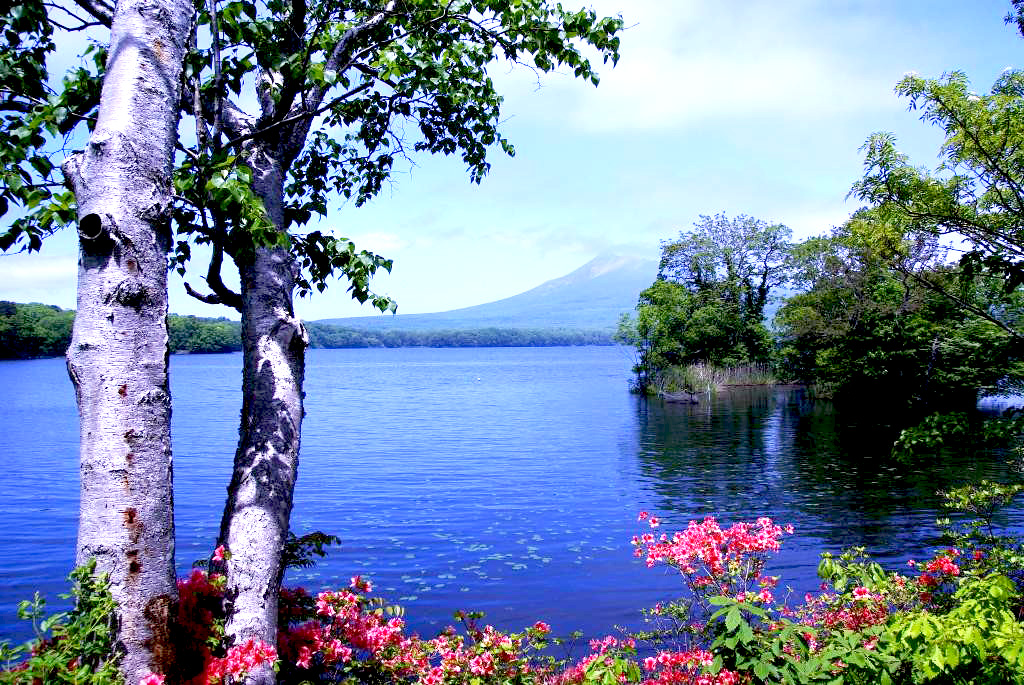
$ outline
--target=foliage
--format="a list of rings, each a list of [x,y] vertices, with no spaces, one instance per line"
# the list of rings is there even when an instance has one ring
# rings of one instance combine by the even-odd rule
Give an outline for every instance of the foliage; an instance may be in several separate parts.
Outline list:
[[[456,330],[411,331],[395,330],[370,331],[314,322],[307,324],[311,347],[333,349],[341,348],[396,347],[520,347],[602,345],[612,344],[609,332],[602,330],[558,329],[505,329],[495,328]],[[74,311],[47,305],[0,302],[0,360],[63,356],[70,342]],[[168,318],[169,349],[173,353],[219,353],[240,351],[241,347],[241,329],[238,321],[171,314]]]
[[[661,520],[643,511],[639,516],[651,529],[633,538],[634,553],[652,567],[666,564],[678,573],[688,595],[648,610],[652,630],[626,637],[608,636],[591,640],[589,654],[574,662],[558,661],[544,652],[551,643],[549,626],[541,620],[519,632],[504,633],[481,623],[482,613],[456,612],[461,629],[449,627],[430,640],[405,632],[404,611],[373,596],[371,582],[355,575],[348,588],[311,595],[301,588],[281,590],[279,643],[276,648],[250,641],[235,646],[223,643],[223,576],[198,569],[178,583],[181,597],[178,616],[180,680],[190,683],[224,683],[261,663],[274,662],[282,683],[350,682],[355,683],[409,682],[424,685],[615,685],[622,683],[653,685],[867,684],[1024,683],[1024,626],[1021,622],[1022,594],[1018,584],[1024,559],[1014,539],[992,531],[997,511],[1024,490],[1024,486],[982,482],[943,493],[947,506],[979,518],[962,529],[944,524],[959,546],[940,548],[925,562],[908,561],[909,574],[884,569],[858,547],[836,556],[824,553],[819,569],[823,589],[795,605],[779,604],[773,594],[780,578],[766,574],[767,564],[791,529],[765,518],[724,527],[710,516],[674,533],[660,533]],[[43,625],[55,635],[30,660],[0,674],[0,682],[31,683],[34,676],[49,682],[117,683],[108,630],[114,604],[102,584],[85,569],[75,571],[79,604],[66,625],[60,616]],[[294,566],[322,555],[333,536],[316,533],[290,539]],[[53,675],[84,663],[102,669],[74,681]],[[28,615],[40,616],[40,601],[23,604]],[[150,675],[141,685],[163,685],[164,676]],[[227,551],[218,548],[214,560],[231,558]],[[46,662],[58,670],[31,671]],[[4,648],[8,659],[24,653]]]
[[[857,228],[897,265],[910,244],[923,239],[943,238],[966,239],[967,246],[959,261],[959,275],[963,283],[972,284],[978,279],[1009,296],[1024,282],[1024,176],[1022,170],[1024,131],[1020,118],[1024,107],[1024,71],[1004,70],[988,94],[973,93],[965,73],[951,72],[938,79],[927,79],[914,74],[907,75],[896,85],[896,93],[908,99],[910,110],[921,110],[921,120],[942,129],[946,137],[940,150],[941,163],[934,174],[913,166],[908,157],[898,150],[892,134],[876,133],[865,143],[865,174],[854,186],[851,193],[871,206],[872,211]],[[921,273],[917,277],[921,284],[949,296],[976,315],[987,319],[1015,337],[1021,334],[1019,310],[1005,311],[998,307],[979,307],[960,298],[955,284]]]
[[[63,355],[69,344],[75,312],[41,304],[19,304],[3,301],[0,304],[0,359],[22,359],[58,356]]]
[[[1022,486],[984,482],[945,493],[947,504],[982,517],[957,539],[965,546],[940,549],[926,562],[907,561],[917,576],[885,570],[858,547],[835,557],[824,553],[818,572],[825,582],[817,595],[807,594],[799,606],[774,605],[770,588],[779,579],[762,574],[767,554],[778,549],[779,537],[766,519],[758,521],[765,534],[746,540],[735,534],[756,529],[753,524],[737,524],[724,532],[713,520],[692,521],[684,532],[660,536],[650,533],[633,539],[638,550],[648,550],[648,566],[663,562],[679,570],[690,596],[650,610],[657,629],[640,635],[644,640],[677,645],[647,660],[651,666],[673,654],[706,650],[702,673],[709,683],[712,674],[736,673],[743,683],[993,683],[1024,682],[1024,626],[1020,623],[1021,591],[1012,578],[1019,575],[1024,558],[1016,548],[1005,548],[1010,538],[993,536],[990,525],[995,512],[1022,491]],[[757,586],[736,594],[738,584],[757,580]],[[696,676],[675,682],[703,682]]]
[[[1019,410],[1010,409],[1000,417],[982,418],[977,413],[959,412],[930,414],[916,425],[903,429],[893,445],[892,456],[902,459],[908,459],[934,453],[943,447],[980,448],[992,446],[1006,446],[1016,440],[1024,431],[1024,417]]]
[[[805,382],[818,384],[834,397],[852,407],[869,406],[877,413],[880,405],[901,425],[932,413],[972,409],[979,394],[995,394],[1019,387],[1024,374],[1018,341],[999,326],[928,287],[912,275],[953,287],[958,276],[941,263],[942,250],[925,240],[906,253],[900,269],[894,269],[871,242],[863,240],[854,225],[864,222],[862,212],[827,239],[815,238],[798,253],[807,290],[788,299],[776,316],[781,348],[781,363],[785,374]],[[962,301],[970,301],[974,308],[992,308],[994,295],[978,280],[973,287],[958,286]],[[1012,303],[1015,311],[1023,304],[1016,297]]]
[[[5,643],[0,644],[0,658],[5,670],[0,671],[0,683],[7,685],[34,685],[38,683],[62,683],[80,685],[120,685],[121,678],[118,668],[118,657],[114,642],[115,605],[110,593],[106,576],[95,576],[94,561],[73,570],[69,577],[72,584],[71,594],[62,597],[75,599],[75,606],[70,612],[55,614],[45,619],[45,602],[37,592],[32,601],[21,601],[18,611],[19,618],[30,620],[37,637],[26,645],[12,648]]]
[[[733,218],[718,215],[714,217],[702,216],[690,232],[681,232],[677,240],[664,242],[657,280],[639,296],[636,319],[624,318],[620,322],[616,339],[637,349],[637,385],[643,390],[655,384],[660,373],[669,367],[697,363],[731,366],[753,362],[762,363],[769,359],[772,346],[770,335],[764,324],[764,311],[772,289],[787,280],[790,230],[783,225],[772,225],[743,215]]]
[[[325,290],[329,277],[345,275],[353,298],[384,310],[395,307],[392,301],[369,291],[369,280],[378,268],[391,269],[391,261],[357,248],[349,240],[302,228],[315,216],[326,216],[332,199],[339,196],[361,205],[388,183],[395,163],[418,151],[461,156],[473,182],[479,182],[489,169],[487,150],[496,146],[511,156],[515,149],[499,132],[502,99],[487,71],[496,60],[527,64],[540,72],[567,67],[575,76],[598,84],[599,78],[584,50],[590,47],[603,62],[617,61],[621,18],[600,18],[591,10],[572,11],[537,0],[516,3],[462,0],[439,6],[432,1],[343,3],[221,1],[199,4],[197,39],[186,61],[186,93],[181,108],[195,128],[194,145],[184,144],[174,176],[177,241],[172,263],[183,273],[196,244],[213,245],[206,281],[212,292],[199,298],[236,305],[238,299],[219,280],[224,255],[244,265],[256,246],[286,246],[299,267],[294,285],[303,293]],[[0,54],[0,70],[8,96],[1,103],[4,138],[18,143],[4,148],[6,171],[0,184],[0,217],[17,203],[21,214],[0,237],[0,248],[37,250],[43,237],[74,220],[74,198],[61,189],[62,174],[50,159],[63,153],[58,138],[93,125],[105,59],[104,50],[89,49],[90,66],[71,71],[57,93],[46,90],[46,57],[57,48],[52,41],[53,21],[43,2],[17,4],[3,16],[10,46]],[[284,176],[280,212],[265,213],[258,149],[268,153]],[[65,28],[72,30],[110,23],[103,3],[84,2],[81,21]],[[261,114],[253,116],[233,101],[254,85]]]

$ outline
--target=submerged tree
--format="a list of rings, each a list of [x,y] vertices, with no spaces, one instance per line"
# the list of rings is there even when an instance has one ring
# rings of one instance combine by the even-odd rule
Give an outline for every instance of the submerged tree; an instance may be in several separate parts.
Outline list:
[[[226,632],[237,641],[251,637],[274,643],[282,547],[287,537],[301,431],[306,331],[294,314],[292,293],[325,289],[330,276],[346,276],[352,296],[386,310],[394,303],[370,293],[370,276],[391,262],[320,231],[300,232],[313,215],[325,216],[330,198],[340,195],[359,205],[381,190],[396,162],[418,151],[460,155],[473,181],[479,182],[488,170],[487,151],[495,146],[515,152],[499,131],[501,98],[487,71],[499,60],[544,71],[564,67],[596,84],[599,78],[582,50],[591,48],[602,61],[616,61],[621,20],[552,5],[546,0],[366,0],[351,4],[289,0],[210,2],[202,3],[186,63],[184,93],[176,101],[194,126],[195,143],[178,142],[179,162],[174,178],[177,237],[173,261],[184,273],[194,244],[208,244],[212,255],[205,272],[206,292],[186,288],[203,301],[230,305],[242,313],[244,365],[240,440],[219,539],[233,552],[226,564],[231,609]],[[89,113],[98,71],[79,70],[59,94],[30,101],[29,108],[46,107],[49,114],[20,123],[7,119],[6,128],[24,142],[19,172],[7,175],[1,197],[14,199],[28,210],[0,239],[0,246],[36,248],[41,238],[70,217],[74,201],[49,185],[63,180],[36,150],[46,142],[43,133],[65,134]],[[238,267],[240,291],[229,290],[220,272],[227,259]],[[269,670],[255,676],[262,683],[273,679]]]
[[[90,133],[84,149],[63,160],[63,180],[74,193],[79,239],[78,304],[67,360],[80,411],[81,495],[77,556],[79,565],[95,558],[98,570],[109,574],[111,591],[118,606],[117,641],[124,654],[121,668],[128,682],[137,682],[146,672],[166,673],[174,661],[168,629],[176,597],[168,376],[166,256],[171,243],[172,166],[179,116],[182,65],[194,12],[188,0],[120,1],[112,8],[104,2],[79,0],[77,10],[88,18],[64,10],[81,27],[101,23],[111,27],[101,91],[93,79],[81,86],[88,97]],[[3,18],[7,42],[1,55],[3,128],[10,136],[1,155],[6,157],[2,211],[11,197],[32,210],[52,191],[21,167],[29,166],[45,177],[55,170],[48,157],[40,152],[43,128],[53,134],[68,132],[67,119],[80,113],[63,106],[75,93],[49,94],[46,89],[46,53],[53,48],[52,27],[43,2],[30,1],[10,8]],[[65,191],[62,204],[45,216],[73,209]],[[39,236],[28,234],[30,248]]]

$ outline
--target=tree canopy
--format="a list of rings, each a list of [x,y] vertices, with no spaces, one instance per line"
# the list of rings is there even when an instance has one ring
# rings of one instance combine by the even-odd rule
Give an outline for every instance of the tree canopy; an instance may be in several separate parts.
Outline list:
[[[917,280],[923,286],[939,291],[1018,338],[1023,333],[1017,320],[1007,319],[1001,307],[977,308],[958,294],[955,280],[932,278],[930,273],[907,269],[905,259],[913,244],[935,239],[962,252],[958,264],[962,284],[972,284],[979,278],[998,286],[1009,296],[1024,282],[1024,83],[1024,72],[1009,69],[1000,76],[988,94],[973,93],[966,75],[955,71],[933,80],[910,74],[900,81],[895,91],[908,99],[910,109],[921,111],[924,122],[940,127],[946,136],[940,151],[942,162],[934,172],[914,166],[909,158],[899,151],[893,135],[877,132],[865,143],[865,176],[853,186],[852,195],[868,203],[871,211],[861,214],[853,227],[897,267]]]
[[[1014,337],[986,318],[973,313],[971,309],[990,309],[994,298],[980,278],[970,288],[958,281],[959,274],[941,259],[941,252],[926,244],[908,248],[907,261],[900,270],[850,229],[861,217],[857,215],[827,238],[816,238],[801,246],[802,258],[813,265],[815,274],[806,285],[806,290],[789,297],[776,315],[780,362],[784,375],[819,386],[819,393],[842,401],[848,411],[867,407],[874,414],[884,407],[884,415],[897,424],[915,421],[929,413],[973,408],[979,395],[1019,389],[1024,378],[1024,363]],[[946,297],[940,290],[923,285],[924,281],[959,292],[959,302]],[[1013,309],[1019,312],[1024,301],[1016,295]],[[958,305],[967,301],[970,310]]]
[[[786,281],[788,270],[791,231],[787,228],[742,215],[732,218],[721,215],[702,216],[691,231],[681,231],[677,239],[663,242],[661,260],[656,281],[640,295],[635,320],[627,318],[620,324],[618,340],[638,348],[637,374],[641,388],[654,383],[660,369],[702,361],[724,366],[767,361],[771,353],[771,338],[764,321],[764,312],[772,290]]]

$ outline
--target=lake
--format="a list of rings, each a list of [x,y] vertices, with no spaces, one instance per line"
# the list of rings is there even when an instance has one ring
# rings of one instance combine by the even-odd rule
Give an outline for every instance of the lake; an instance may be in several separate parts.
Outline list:
[[[370,577],[379,593],[406,607],[407,622],[426,635],[448,624],[455,609],[483,610],[488,622],[513,630],[543,618],[560,635],[579,629],[590,635],[610,633],[615,625],[640,626],[638,609],[672,597],[681,583],[666,569],[648,569],[631,555],[630,537],[643,530],[635,520],[640,509],[658,513],[668,531],[711,513],[725,523],[768,515],[797,529],[768,569],[799,594],[815,588],[818,554],[861,543],[893,567],[935,545],[936,490],[978,478],[1014,478],[1006,455],[945,455],[919,467],[888,463],[884,438],[871,422],[850,423],[827,402],[814,402],[799,388],[735,389],[691,406],[651,401],[628,394],[630,353],[616,346],[566,348],[514,348],[310,350],[307,363],[307,412],[292,527],[299,534],[319,529],[342,537],[342,544],[314,569],[289,574],[288,582],[312,589],[345,585],[354,573]],[[0,450],[5,468],[0,481],[0,639],[26,640],[31,631],[16,618],[17,603],[39,589],[50,601],[67,588],[64,579],[73,561],[77,511],[77,411],[62,359],[0,363]],[[209,553],[219,521],[237,435],[241,355],[172,356],[177,559],[182,572]],[[1007,522],[1019,528],[1024,516],[1014,508]]]

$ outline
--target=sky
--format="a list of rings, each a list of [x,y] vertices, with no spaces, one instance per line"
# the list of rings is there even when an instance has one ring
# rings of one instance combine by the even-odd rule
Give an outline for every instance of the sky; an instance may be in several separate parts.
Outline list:
[[[917,166],[937,167],[941,132],[925,123],[892,90],[907,71],[935,78],[952,69],[967,72],[977,92],[986,92],[1004,68],[1024,68],[1024,39],[1003,21],[1010,2],[983,0],[605,0],[588,4],[601,13],[625,19],[618,66],[604,65],[599,88],[562,73],[543,75],[495,64],[492,75],[505,98],[503,131],[518,150],[514,159],[492,151],[493,169],[480,185],[472,184],[459,157],[415,157],[413,167],[402,167],[378,197],[361,208],[338,202],[319,227],[394,260],[393,272],[375,277],[372,290],[395,298],[400,314],[445,311],[512,296],[570,272],[599,255],[660,256],[660,243],[691,227],[701,214],[748,215],[789,226],[797,239],[827,233],[858,207],[845,196],[862,172],[864,140],[874,131],[890,131]],[[75,307],[77,239],[71,230],[50,237],[40,253],[0,256],[0,299]],[[334,281],[327,292],[296,301],[297,312],[305,319],[373,315],[374,309],[351,301],[344,281]],[[171,273],[171,312],[237,318],[235,310],[201,303],[185,294],[181,276]],[[194,263],[196,275],[205,273],[205,264]]]

